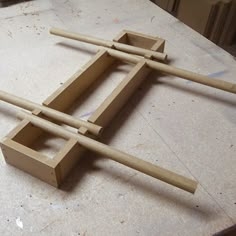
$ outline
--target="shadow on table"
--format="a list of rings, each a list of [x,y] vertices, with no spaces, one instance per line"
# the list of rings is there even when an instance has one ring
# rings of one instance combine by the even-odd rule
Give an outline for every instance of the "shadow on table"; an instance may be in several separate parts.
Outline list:
[[[80,51],[78,52],[82,52],[88,55],[92,56],[96,54],[96,49],[91,48],[91,49],[86,48],[77,46],[78,45],[74,45],[74,43],[70,42],[60,42],[55,44],[57,45],[55,46],[65,47],[63,48],[69,49],[74,51],[75,50]],[[56,37],[53,35],[51,35],[51,37]],[[64,39],[63,37],[62,39]],[[66,38],[65,40],[67,40]]]
[[[202,220],[212,220],[218,217],[217,213],[213,209],[209,207],[207,202],[197,202],[194,200],[194,196],[189,193],[183,193],[182,190],[172,191],[173,186],[163,186],[163,184],[157,180],[151,179],[148,183],[146,178],[151,178],[151,177],[144,175],[137,176],[137,172],[130,169],[130,174],[122,172],[122,176],[116,168],[103,167],[96,164],[96,163],[100,158],[95,155],[96,154],[89,153],[86,155],[79,161],[78,166],[74,169],[69,177],[65,181],[61,187],[61,190],[68,192],[75,191],[75,187],[78,190],[83,184],[84,179],[88,175],[96,175],[96,172],[102,172],[104,179],[108,182],[114,182],[114,184],[118,182],[123,185],[129,185],[129,191],[135,191],[136,194],[145,196],[145,199],[149,200],[154,201],[160,202],[168,208],[174,208],[181,211],[186,213],[195,217]],[[96,187],[99,193],[99,187],[102,187],[102,182],[101,185]]]
[[[152,179],[147,185],[146,178],[150,178],[150,177],[140,173],[140,178],[133,178],[137,172],[130,169],[130,174],[122,175],[119,172],[112,168],[112,170],[107,167],[103,167],[96,162],[102,158],[97,156],[97,155],[90,152],[86,152],[79,162],[77,167],[73,170],[71,175],[69,176],[61,187],[62,190],[69,192],[76,188],[77,190],[83,183],[84,179],[87,175],[91,175],[95,174],[100,171],[106,176],[109,181],[118,181],[124,185],[128,184],[133,186],[139,193],[144,195],[157,201],[161,201],[164,204],[170,205],[183,210],[183,209],[189,214],[195,214],[196,217],[203,218],[208,220],[217,217],[215,210],[214,213],[206,203],[194,203],[193,197],[188,193],[183,197],[176,192],[171,191],[172,186],[169,185],[168,188],[162,187],[159,181]],[[151,75],[147,83],[143,84],[134,94],[135,98],[130,100],[130,103],[123,108],[112,122],[110,126],[104,131],[102,138],[102,142],[109,144],[115,136],[123,124],[132,113],[138,105],[141,100],[150,89],[150,87],[156,84],[156,75],[154,76]],[[179,189],[180,194],[182,194],[182,190]],[[140,179],[142,174],[143,181]]]
[[[0,0],[0,9],[2,7],[6,7],[16,4],[24,2],[32,1],[34,0]]]
[[[142,194],[144,194],[158,201],[162,201],[164,203],[174,205],[175,207],[187,209],[188,213],[198,215],[207,219],[217,217],[216,212],[213,212],[207,205],[202,202],[200,206],[192,204],[194,200],[187,200],[187,197],[181,198],[178,193],[169,191],[164,186],[163,188],[157,183],[159,181],[147,183],[144,181],[137,178],[130,178],[131,176],[127,174],[121,176],[118,171],[112,169],[112,171],[106,167],[100,167],[96,162],[99,158],[95,154],[88,152],[80,159],[78,164],[62,185],[61,189],[67,192],[71,192],[75,188],[79,188],[82,184],[86,175],[91,175],[98,171],[102,171],[111,181],[115,180],[125,184],[130,184]],[[165,79],[165,81],[159,81],[158,79],[160,75],[153,73],[150,77],[146,79],[146,83],[144,83],[138,88],[133,97],[127,105],[122,108],[110,125],[104,132],[102,141],[108,144],[110,143],[123,124],[136,108],[139,104],[144,96],[149,92],[151,87],[160,85],[169,86],[180,90],[184,92],[190,93],[209,98],[214,101],[230,105],[235,107],[235,103],[225,98],[221,98],[220,96],[207,94],[194,88],[189,88],[185,85],[181,86],[170,82],[171,79]],[[85,53],[90,53],[90,50],[85,49]],[[137,173],[130,169],[130,173]],[[150,177],[143,175],[143,178],[150,178]],[[58,44],[64,46],[66,44],[60,43]],[[73,49],[78,47],[70,46]],[[191,196],[187,192],[186,195]]]
[[[169,87],[174,89],[179,90],[185,93],[186,93],[211,100],[211,101],[216,103],[223,104],[230,107],[235,107],[236,105],[236,100],[232,100],[232,97],[230,96],[228,97],[222,96],[219,94],[211,94],[205,91],[201,91],[201,88],[194,88],[187,85],[188,81],[190,83],[195,83],[193,82],[184,80],[180,78],[178,78],[174,77],[169,79],[167,78],[161,80],[161,81],[157,78],[153,80],[153,83],[157,85],[157,86],[161,84],[162,85],[166,87]],[[177,79],[180,79],[184,82],[181,84],[174,83],[174,81],[172,81]],[[225,91],[223,92],[226,94],[231,94],[231,95],[233,94]],[[215,88],[208,87],[209,89],[219,90]],[[199,85],[202,86],[206,86],[204,85]]]
[[[186,201],[187,197],[184,199],[180,197],[174,192],[168,191],[164,188],[158,188],[158,181],[157,184],[151,182],[148,186],[144,181],[134,178],[130,178],[130,176],[120,176],[118,172],[113,169],[111,170],[105,167],[104,168],[97,165],[96,162],[99,158],[94,153],[87,152],[80,160],[77,166],[61,187],[62,190],[70,192],[75,188],[79,188],[83,182],[83,178],[87,175],[93,174],[100,170],[112,180],[118,180],[125,184],[128,182],[133,185],[136,189],[140,190],[140,194],[144,194],[152,197],[159,201],[163,201],[163,203],[169,203],[173,204],[178,208],[185,208],[190,214],[194,214],[207,219],[217,217],[217,214],[210,209],[207,204],[201,203],[201,207],[193,203],[193,201]],[[104,143],[109,144],[115,136],[123,124],[136,108],[139,104],[144,96],[149,92],[152,86],[166,86],[181,90],[181,91],[203,97],[209,99],[213,102],[221,103],[227,106],[235,106],[236,103],[227,98],[222,97],[216,94],[213,95],[202,91],[197,88],[191,88],[183,82],[183,86],[172,82],[176,78],[160,79],[161,74],[157,72],[153,72],[146,80],[137,90],[128,104],[123,107],[112,122],[110,126],[106,128],[101,139]],[[91,53],[91,51],[86,49],[84,50],[76,46],[68,45],[64,43],[58,43],[60,45],[74,49],[83,51],[86,53]],[[151,178],[144,175],[143,178]]]
[[[222,231],[215,234],[212,236],[235,236],[236,234],[236,225],[234,225],[226,229],[222,230]]]

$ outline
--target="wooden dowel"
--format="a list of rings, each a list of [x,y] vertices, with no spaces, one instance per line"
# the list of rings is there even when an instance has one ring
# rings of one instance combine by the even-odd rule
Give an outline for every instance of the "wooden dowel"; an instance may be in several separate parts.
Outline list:
[[[153,58],[163,61],[167,60],[167,54],[153,51],[125,44],[106,40],[82,34],[70,32],[61,29],[55,28],[50,28],[50,33],[55,35],[60,36],[67,38],[97,45],[111,48],[111,47],[115,48],[115,49],[134,54],[144,56],[148,54],[151,54]]]
[[[147,65],[151,68],[156,70],[160,70],[161,72],[182,78],[188,80],[205,85],[219,89],[232,93],[236,93],[236,84],[231,83],[226,81],[220,80],[216,78],[212,78],[196,73],[182,69],[181,69],[163,64],[157,62],[157,63],[154,62],[149,60],[148,62],[147,60]]]
[[[79,144],[86,148],[111,159],[124,165],[139,171],[143,173],[158,179],[172,185],[189,192],[194,193],[197,187],[197,182],[175,173],[158,166],[157,166],[128,154],[94,140],[82,135],[74,133],[60,126],[55,124],[33,115],[29,114],[25,112],[20,112],[17,116],[21,119],[27,119],[34,125],[48,132],[61,137],[67,139],[73,138],[77,140]]]
[[[206,76],[189,71],[171,66],[161,63],[147,59],[141,59],[146,61],[147,66],[155,70],[160,71],[163,73],[179,77],[188,80],[198,83],[202,84],[219,89],[232,93],[236,93],[236,84],[214,78],[210,78]],[[106,49],[110,55],[118,59],[131,63],[137,63],[141,60],[139,57],[122,52],[112,49]]]
[[[53,109],[33,102],[8,93],[3,91],[0,91],[0,100],[4,101],[13,105],[15,105],[22,108],[27,110],[32,111],[35,109],[37,109],[41,110],[44,115],[58,121],[68,125],[76,128],[85,127],[93,134],[97,135],[100,134],[103,128],[102,127],[88,122],[83,120],[74,118],[71,116]]]
[[[143,56],[149,52],[153,53],[152,51],[132,46],[101,39],[96,38],[85,35],[70,32],[59,29],[53,28],[50,31],[50,33],[56,35],[68,38],[98,45],[108,47],[107,50],[111,56],[118,58],[118,59],[132,63],[137,63],[140,59],[139,57],[125,53],[128,52]],[[188,80],[205,85],[233,93],[236,93],[236,84],[214,78],[210,78],[206,76],[198,74],[193,72],[178,68],[154,61],[145,59],[147,66],[155,70],[161,71],[161,72],[182,78]],[[160,53],[155,52],[154,58],[161,60],[166,60],[166,54]],[[116,48],[114,49],[110,49],[111,47]],[[114,50],[117,49],[122,51]]]

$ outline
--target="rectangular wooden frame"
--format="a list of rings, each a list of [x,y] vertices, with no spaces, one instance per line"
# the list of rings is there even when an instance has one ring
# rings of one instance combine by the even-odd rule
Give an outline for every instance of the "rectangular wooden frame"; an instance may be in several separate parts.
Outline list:
[[[80,146],[76,140],[70,138],[66,143],[52,159],[41,153],[30,148],[31,144],[37,141],[44,131],[34,126],[28,120],[24,120],[5,137],[1,144],[3,154],[6,162],[58,188],[71,170],[75,166],[85,149]],[[43,105],[64,112],[91,86],[102,73],[114,63],[116,59],[112,58],[104,48],[98,52],[82,69],[77,72],[56,91],[43,102]],[[100,125],[105,128],[141,83],[150,72],[150,69],[146,67],[145,62],[141,61],[135,65],[121,82],[88,119],[89,122]],[[123,30],[117,37],[113,39],[114,41],[148,49],[155,51],[163,52],[165,42],[163,39],[142,34],[126,30]],[[85,135],[89,135],[86,128],[82,127],[77,131]],[[34,114],[40,116],[41,114],[40,110],[33,110]],[[152,55],[150,54],[144,57],[151,59]]]

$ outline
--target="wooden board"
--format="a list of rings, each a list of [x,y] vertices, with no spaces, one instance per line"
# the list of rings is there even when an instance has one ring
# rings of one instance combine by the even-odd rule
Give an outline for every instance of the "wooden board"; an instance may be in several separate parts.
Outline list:
[[[231,2],[231,0],[224,0],[219,3],[219,9],[215,19],[211,34],[210,35],[209,39],[215,43],[218,44],[219,41],[226,21],[226,18],[230,10]]]
[[[216,10],[216,6],[219,2],[216,0],[208,1],[210,0],[201,0],[197,1],[193,0],[180,0],[180,1],[177,14],[178,19],[179,19],[192,28],[200,33],[204,35],[209,34],[211,24],[210,26],[207,21],[211,22],[214,16],[214,11]]]
[[[231,27],[235,24],[236,20],[236,0],[233,0],[229,11],[226,17],[226,19],[224,27],[223,27],[221,35],[219,41],[219,45],[230,45],[232,44],[235,37],[236,31],[236,27]]]

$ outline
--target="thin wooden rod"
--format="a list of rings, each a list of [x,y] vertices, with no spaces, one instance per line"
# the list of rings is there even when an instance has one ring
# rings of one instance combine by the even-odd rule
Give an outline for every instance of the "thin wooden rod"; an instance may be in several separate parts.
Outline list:
[[[220,80],[216,78],[210,78],[206,76],[189,71],[171,66],[161,63],[147,59],[140,59],[139,57],[122,52],[112,49],[111,49],[106,48],[108,49],[106,49],[111,56],[121,60],[124,61],[131,63],[137,63],[141,60],[145,60],[147,66],[155,70],[160,71],[163,73],[179,77],[188,80],[205,85],[219,89],[232,93],[236,93],[236,84],[231,83],[226,81]]]
[[[143,56],[148,52],[145,51],[151,51],[143,49],[123,44],[105,40],[101,39],[94,38],[89,36],[79,34],[66,31],[60,29],[52,28],[49,33],[64,37],[89,43],[106,47],[110,47],[107,50],[111,56],[118,58],[118,59],[132,63],[136,63],[142,59],[134,55],[131,55],[125,52],[135,53],[135,54]],[[201,84],[219,89],[232,93],[236,93],[236,84],[214,78],[210,78],[206,76],[189,71],[171,66],[151,60],[145,59],[147,66],[155,70],[161,71],[162,73],[169,74],[175,76]],[[109,49],[112,47],[122,51],[113,50],[115,49]],[[166,57],[162,57],[163,61]],[[155,55],[159,55],[161,53],[155,54]]]
[[[172,185],[189,192],[194,193],[197,187],[197,182],[168,170],[158,166],[152,164],[148,162],[137,158],[129,154],[123,152],[104,144],[82,135],[74,133],[60,126],[55,124],[33,115],[29,114],[25,112],[21,112],[17,114],[17,118],[23,119],[27,119],[34,125],[48,132],[61,137],[67,139],[73,138],[77,140],[79,144],[86,148],[124,165],[165,182]]]
[[[125,44],[111,41],[98,38],[82,34],[70,32],[61,29],[55,28],[50,28],[50,33],[55,35],[60,36],[67,38],[97,45],[111,48],[111,47],[116,49],[118,50],[143,56],[151,54],[153,58],[163,61],[167,60],[167,54],[153,51]]]
[[[8,93],[3,91],[0,91],[0,100],[4,101],[11,104],[22,108],[27,110],[32,111],[35,109],[39,109],[46,116],[58,121],[76,128],[85,127],[93,134],[97,135],[100,134],[103,128],[102,127],[88,122],[83,120],[74,118],[71,116],[53,109],[33,102]]]

